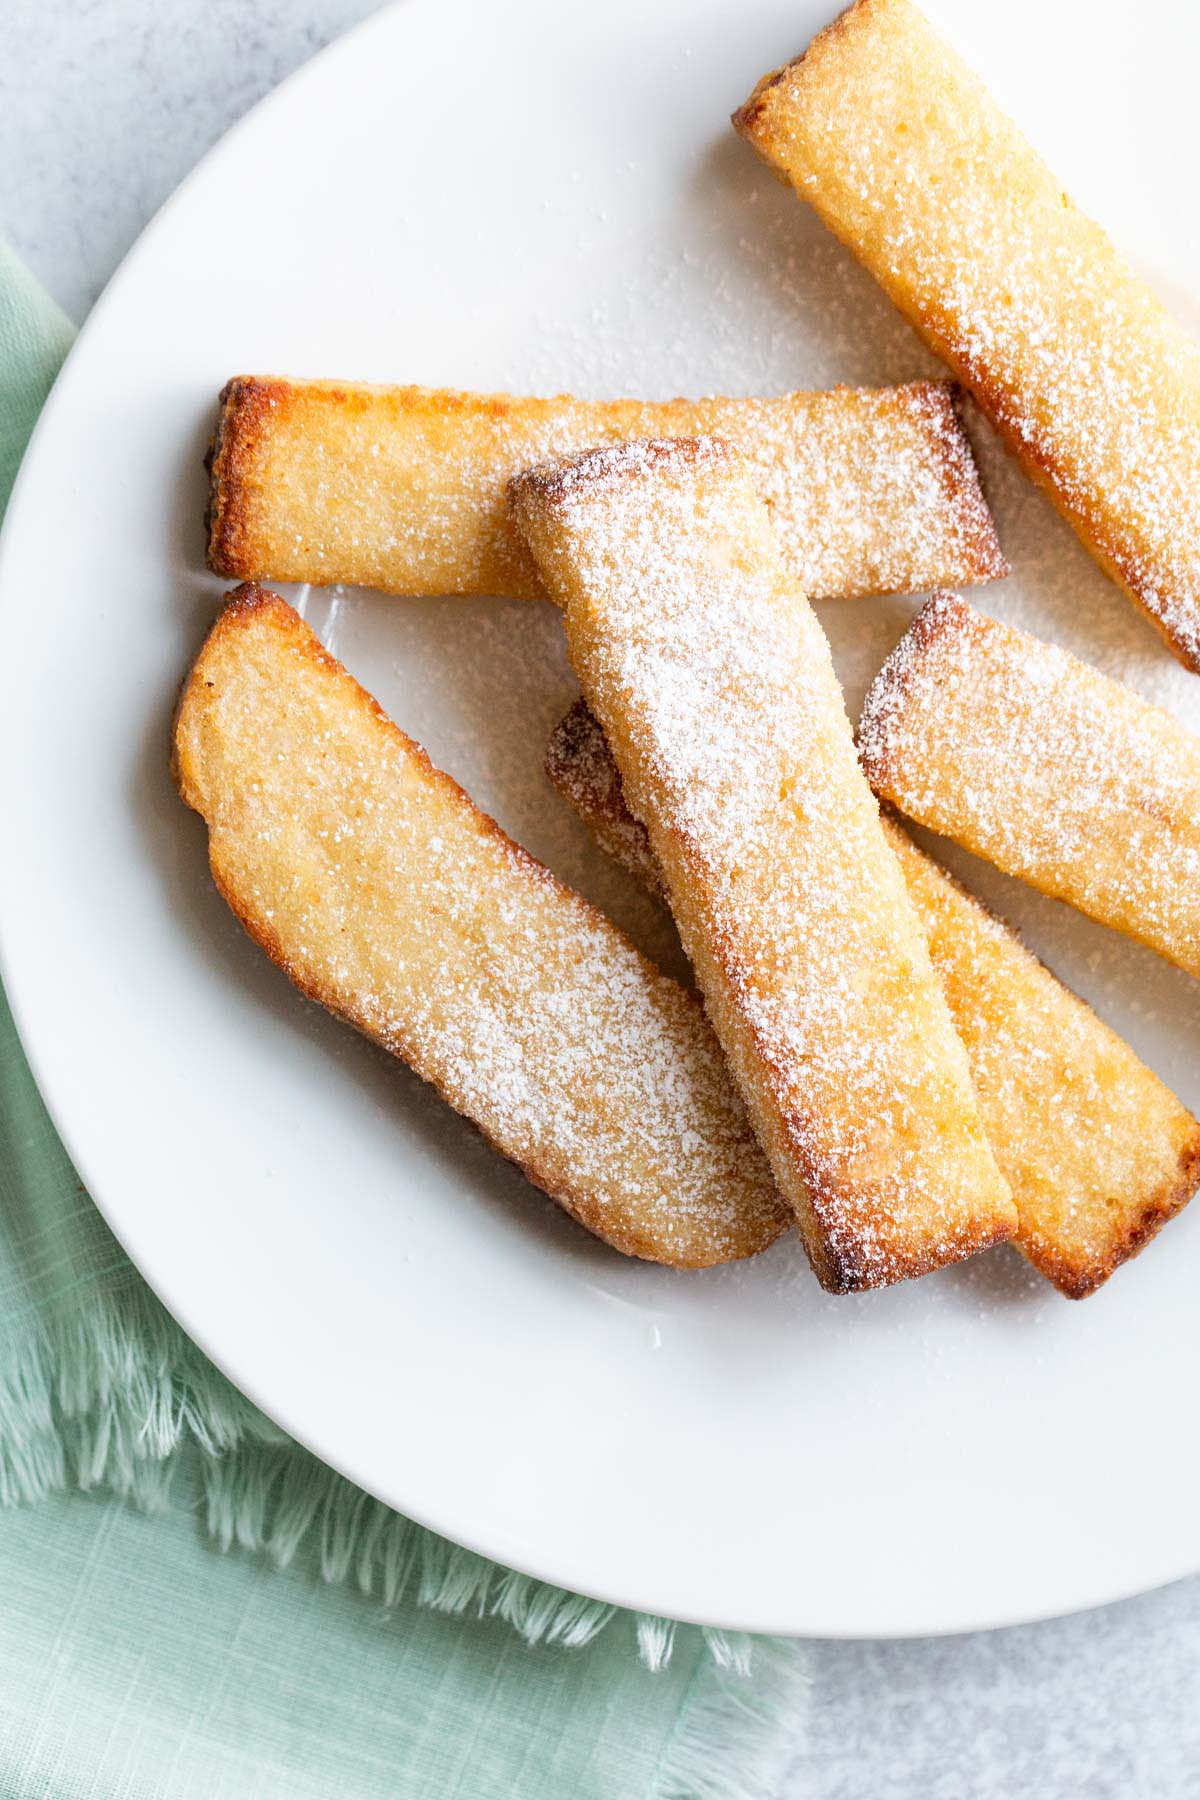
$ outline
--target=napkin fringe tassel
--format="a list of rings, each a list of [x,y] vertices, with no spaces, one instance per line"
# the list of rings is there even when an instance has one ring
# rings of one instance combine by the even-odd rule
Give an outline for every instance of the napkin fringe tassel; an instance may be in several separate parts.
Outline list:
[[[136,1276],[120,1273],[109,1288],[9,1341],[8,1355],[0,1355],[0,1504],[30,1502],[67,1487],[110,1490],[150,1512],[177,1504],[198,1504],[216,1546],[265,1555],[281,1568],[311,1549],[324,1581],[351,1583],[389,1608],[406,1595],[439,1612],[493,1615],[507,1622],[527,1643],[580,1648],[628,1613],[510,1570],[432,1534],[365,1493],[290,1440],[215,1369]],[[705,1631],[713,1676],[746,1675],[754,1659],[756,1690],[763,1679],[763,1644],[739,1632]],[[652,1614],[633,1614],[639,1656],[650,1671],[663,1669],[671,1659],[677,1626]]]
[[[813,1690],[809,1647],[801,1641],[763,1638],[754,1640],[753,1681],[744,1681],[733,1667],[714,1653],[697,1664],[685,1706],[681,1706],[676,1727],[663,1755],[651,1793],[654,1800],[776,1800],[800,1746],[805,1743]]]

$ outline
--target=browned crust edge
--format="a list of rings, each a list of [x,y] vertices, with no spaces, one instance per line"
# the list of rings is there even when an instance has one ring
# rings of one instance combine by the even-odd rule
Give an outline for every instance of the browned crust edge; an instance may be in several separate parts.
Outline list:
[[[877,10],[880,0],[854,0],[813,36],[804,50],[761,77],[746,100],[731,114],[731,123],[739,135],[758,148],[759,126],[767,107],[767,97],[777,87],[783,84],[794,70],[815,53],[820,55],[828,44],[854,30],[861,16]]]
[[[548,739],[543,766],[548,779],[578,812],[583,813],[585,790],[593,804],[588,804],[586,817],[589,821],[593,814],[602,814],[615,824],[627,817],[640,833],[645,835],[645,828],[633,818],[624,800],[620,776],[613,763],[613,778],[603,797],[591,783],[585,788],[576,775],[582,761],[594,756],[593,746],[603,739],[601,728],[585,699],[581,695],[554,726]]]
[[[1140,559],[1125,551],[1116,533],[1103,531],[1094,517],[1088,517],[1072,505],[1064,491],[1054,460],[1033,437],[1017,436],[997,416],[993,403],[981,397],[980,404],[996,418],[1005,443],[1029,476],[1048,496],[1105,573],[1117,584],[1159,634],[1170,651],[1190,672],[1200,673],[1200,603],[1191,597],[1198,617],[1189,631],[1182,631],[1173,626],[1154,602],[1160,589],[1150,580],[1137,576]]]
[[[506,489],[508,506],[519,521],[537,507],[558,508],[585,491],[607,484],[651,473],[662,467],[690,467],[705,462],[718,463],[742,462],[741,452],[726,439],[708,435],[681,438],[631,439],[540,464],[522,471],[510,480]]]
[[[612,776],[603,792],[592,782],[580,781],[579,770],[594,754],[594,746],[600,743],[607,749],[599,723],[581,696],[555,725],[548,740],[542,768],[548,780],[578,815],[601,850],[665,903],[665,887],[645,827],[629,810],[615,763],[608,763]]]
[[[279,378],[238,376],[226,383],[219,396],[217,421],[204,463],[210,482],[205,517],[208,568],[226,578],[250,578],[263,572],[245,550],[252,526],[252,473],[257,464],[269,414],[288,399],[292,384]]]
[[[1075,484],[1048,447],[1044,434],[1033,429],[1013,407],[1006,392],[980,361],[955,347],[919,309],[905,307],[889,295],[934,351],[953,371],[997,429],[1007,449],[1031,480],[1046,494],[1092,556],[1157,631],[1174,656],[1191,672],[1200,673],[1200,606],[1191,630],[1177,629],[1163,613],[1159,585],[1141,573],[1141,558],[1127,548],[1117,527],[1107,527],[1095,511],[1086,512],[1071,497]]]
[[[1178,1215],[1200,1187],[1200,1125],[1180,1153],[1180,1172],[1174,1180],[1167,1180],[1145,1202],[1104,1256],[1085,1262],[1072,1263],[1037,1243],[1018,1245],[1029,1261],[1068,1299],[1083,1299],[1100,1289],[1121,1266],[1136,1256],[1172,1218]]]
[[[597,907],[568,887],[481,810],[455,779],[432,763],[423,747],[404,733],[375,700],[327,650],[282,597],[256,583],[245,583],[230,594],[183,684],[173,719],[171,771],[182,800],[208,823],[191,782],[177,727],[192,694],[206,681],[205,660],[207,649],[256,613],[271,615],[287,628],[301,653],[320,667],[351,681],[364,706],[421,761],[426,771],[456,800],[466,804],[510,857],[607,929],[614,929]],[[644,1235],[615,1232],[605,1227],[598,1209],[581,1202],[576,1194],[558,1184],[546,1170],[510,1156],[476,1120],[467,1120],[496,1151],[588,1231],[623,1254],[686,1271],[743,1259],[767,1249],[792,1223],[792,1214],[781,1199],[777,1216],[762,1220],[760,1238],[738,1255],[720,1255],[712,1259],[665,1260]],[[325,990],[299,972],[275,932],[248,912],[236,891],[225,881],[212,856],[210,839],[210,868],[215,885],[244,930],[306,999],[311,1000],[407,1064],[406,1052],[375,1037],[356,1016],[339,1007]],[[644,967],[659,980],[667,980],[643,956]],[[700,1000],[683,989],[690,1004],[702,1012]],[[304,635],[296,640],[297,625]]]
[[[956,579],[972,585],[1006,577],[1012,569],[1002,550],[993,516],[984,491],[981,474],[963,419],[964,388],[955,379],[932,379],[912,384],[914,403],[933,420],[931,453],[937,458],[959,531],[965,566]]]
[[[821,1287],[830,1294],[841,1295],[877,1290],[931,1274],[1014,1239],[1017,1225],[1005,1223],[959,1233],[945,1241],[945,1250],[936,1255],[891,1255],[884,1266],[856,1256],[851,1249],[837,1245],[831,1240],[826,1227],[822,1225],[822,1261],[809,1256]]]
[[[912,681],[934,646],[942,639],[956,635],[977,635],[987,622],[956,594],[938,591],[925,602],[873,680],[864,699],[857,735],[859,758],[868,781],[876,792],[892,800],[891,784],[894,773],[889,747],[892,727],[903,710]]]

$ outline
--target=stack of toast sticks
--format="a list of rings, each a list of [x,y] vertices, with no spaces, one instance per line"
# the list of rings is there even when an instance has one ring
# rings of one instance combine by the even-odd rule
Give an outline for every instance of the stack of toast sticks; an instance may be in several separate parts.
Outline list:
[[[936,590],[872,686],[856,745],[825,640],[808,598],[971,586],[1006,572],[948,382],[755,399],[596,403],[241,377],[225,388],[211,459],[210,565],[241,580],[189,675],[175,725],[175,771],[184,799],[207,820],[215,880],[244,925],[301,989],[403,1058],[584,1225],[623,1252],[690,1269],[757,1253],[794,1221],[821,1286],[844,1293],[915,1277],[1010,1238],[1063,1294],[1088,1295],[1185,1203],[1200,1179],[1200,1125],[1121,1040],[913,841],[878,799],[1200,975],[1200,743],[1167,715],[1071,657]],[[763,79],[734,125],[852,249],[979,403],[1025,466],[1186,665],[1200,672],[1200,356],[909,0],[858,0],[795,61]],[[366,584],[394,594],[549,596],[560,608],[583,698],[554,733],[546,768],[601,844],[667,900],[695,974],[698,996],[656,970],[609,921],[513,842],[367,696],[264,580]]]

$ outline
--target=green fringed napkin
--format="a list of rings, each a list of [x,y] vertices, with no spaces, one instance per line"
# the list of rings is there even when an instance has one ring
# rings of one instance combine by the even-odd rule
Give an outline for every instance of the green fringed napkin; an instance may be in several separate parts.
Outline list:
[[[10,1507],[0,1524],[0,1790],[8,1800],[288,1796],[491,1799],[773,1796],[797,1733],[806,1688],[800,1649],[631,1615],[504,1570],[415,1526],[348,1484],[284,1436],[212,1367],[145,1287],[82,1190],[45,1112],[0,997],[0,1495]],[[72,337],[69,323],[0,245],[0,509],[41,405]],[[212,1546],[255,1553],[219,1558]]]

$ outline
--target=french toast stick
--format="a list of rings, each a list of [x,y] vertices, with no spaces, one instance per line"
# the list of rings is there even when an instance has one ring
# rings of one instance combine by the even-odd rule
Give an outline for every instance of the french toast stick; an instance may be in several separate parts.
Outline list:
[[[623,1252],[685,1269],[753,1255],[790,1224],[697,999],[652,967],[611,923],[513,842],[385,715],[283,600],[250,585],[234,593],[201,651],[184,688],[174,730],[174,768],[181,795],[208,823],[211,867],[218,887],[249,933],[301,990],[408,1063],[584,1226]]]
[[[857,0],[793,62],[767,75],[734,118],[735,126],[868,268],[912,324],[966,385],[1013,450],[1107,572],[1119,582],[1188,667],[1200,670],[1200,347],[1179,327],[1102,231],[1079,210],[1016,126],[910,0]]]
[[[885,814],[884,829],[901,865],[959,1036],[966,1050],[983,1121],[997,1163],[1011,1187],[1021,1223],[1015,1241],[1032,1264],[1069,1298],[1082,1298],[1093,1292],[1184,1206],[1200,1182],[1200,1124],[1111,1028],[1031,954],[1012,930],[915,845],[906,832]],[[620,777],[598,724],[581,699],[555,728],[546,757],[547,775],[592,831],[597,843],[654,892],[664,891],[647,833],[625,805]]]
[[[1018,1218],[981,1126],[966,1064],[875,803],[862,777],[827,645],[813,612],[783,561],[768,513],[736,448],[712,438],[620,444],[522,475],[510,487],[510,503],[552,597],[563,607],[569,657],[612,748],[633,811],[646,826],[679,930],[716,1031],[820,1281],[835,1293],[875,1287],[920,1274],[1013,1235]]]
[[[398,594],[534,596],[542,592],[532,559],[506,517],[506,479],[533,463],[622,438],[721,431],[739,441],[751,457],[788,553],[806,590],[816,596],[839,597],[977,583],[1007,572],[948,382],[920,381],[884,389],[843,389],[770,398],[599,402],[240,376],[223,391],[211,459],[209,559],[217,573],[237,578],[360,583]]]
[[[1200,976],[1200,741],[1167,713],[1063,651],[974,610],[956,596],[938,594],[927,602],[880,672],[866,697],[859,735],[861,762],[874,789],[909,817],[957,841],[1016,877],[1150,946],[1194,976]]]

